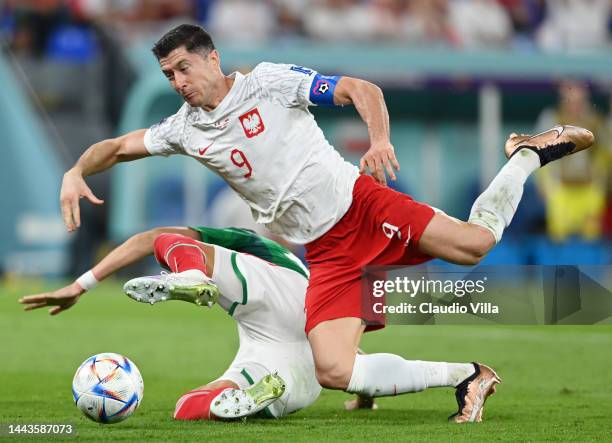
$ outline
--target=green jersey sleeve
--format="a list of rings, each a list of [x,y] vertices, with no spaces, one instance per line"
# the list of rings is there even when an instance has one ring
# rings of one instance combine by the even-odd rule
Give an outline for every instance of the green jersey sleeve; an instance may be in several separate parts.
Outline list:
[[[274,241],[259,235],[250,230],[239,228],[221,228],[199,227],[190,227],[199,233],[203,242],[216,245],[242,253],[253,255],[275,265],[289,269],[299,273],[308,279],[309,275],[308,271],[301,261],[287,249]]]

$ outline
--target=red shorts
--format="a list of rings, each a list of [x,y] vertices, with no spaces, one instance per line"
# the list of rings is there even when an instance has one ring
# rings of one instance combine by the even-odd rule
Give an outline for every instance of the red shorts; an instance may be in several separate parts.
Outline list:
[[[371,176],[361,175],[356,182],[353,191],[353,201],[348,211],[336,225],[321,237],[306,245],[306,259],[310,268],[310,280],[306,296],[306,334],[321,322],[338,318],[353,317],[362,318],[366,323],[366,331],[384,328],[384,317],[373,313],[368,301],[364,307],[364,300],[371,300],[365,294],[368,285],[362,283],[363,267],[370,265],[412,265],[422,263],[433,258],[418,251],[418,243],[424,230],[434,215],[434,210],[429,206],[414,201],[411,197],[380,185]]]

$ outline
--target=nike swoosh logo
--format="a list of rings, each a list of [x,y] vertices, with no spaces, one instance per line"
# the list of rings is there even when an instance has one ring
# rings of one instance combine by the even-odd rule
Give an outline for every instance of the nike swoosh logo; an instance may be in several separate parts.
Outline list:
[[[198,151],[199,155],[203,156],[208,149],[215,143],[213,142],[206,147],[202,149],[203,148],[198,149]]]
[[[557,132],[558,136],[557,137],[561,136],[561,135],[564,131],[564,127],[562,126],[558,126],[552,129]]]
[[[547,133],[548,132],[554,131],[557,132],[557,137],[555,138],[559,138],[562,134],[564,131],[564,127],[562,126],[557,126],[551,129],[534,135],[530,137],[526,140],[523,141],[526,141],[531,140],[539,136]]]

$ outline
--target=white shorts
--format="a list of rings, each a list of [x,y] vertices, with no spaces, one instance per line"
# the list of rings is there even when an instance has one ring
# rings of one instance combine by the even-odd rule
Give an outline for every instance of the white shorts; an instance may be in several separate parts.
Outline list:
[[[270,264],[254,256],[238,253],[215,245],[215,264],[212,278],[222,294],[220,305],[233,316],[238,325],[240,345],[236,356],[230,366],[218,380],[231,380],[243,390],[270,373],[278,373],[286,383],[285,394],[266,409],[266,415],[278,418],[308,406],[316,400],[322,390],[316,378],[312,352],[304,331],[305,315],[303,310],[307,281],[303,276],[294,271]]]
[[[321,388],[316,379],[310,346],[307,342],[280,344],[272,344],[254,343],[241,340],[239,351],[230,366],[218,380],[230,380],[237,384],[241,389],[245,389],[270,373],[277,373],[285,380],[286,389],[281,398],[268,406],[264,412],[269,417],[279,418],[311,405],[319,396]]]

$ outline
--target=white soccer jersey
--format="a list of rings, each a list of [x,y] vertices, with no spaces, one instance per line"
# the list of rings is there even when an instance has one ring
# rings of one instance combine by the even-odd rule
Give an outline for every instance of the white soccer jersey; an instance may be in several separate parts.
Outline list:
[[[248,74],[233,73],[234,84],[222,102],[211,112],[185,104],[172,116],[149,128],[145,135],[145,146],[152,155],[184,154],[193,157],[222,177],[248,204],[256,222],[265,224],[270,230],[295,243],[307,243],[321,236],[337,223],[351,205],[353,186],[359,174],[357,168],[343,159],[325,138],[307,106],[313,105],[312,95],[332,95],[325,79],[312,70],[285,64],[260,63]]]
[[[300,273],[282,266],[272,264],[253,255],[233,251],[215,244],[215,262],[212,278],[222,294],[217,303],[237,321],[240,344],[238,352],[229,367],[217,380],[232,380],[243,390],[269,373],[277,373],[284,379],[286,388],[282,397],[268,407],[271,416],[280,417],[308,406],[314,402],[319,395],[321,388],[316,378],[312,352],[304,331],[306,316],[303,308],[308,279]]]

